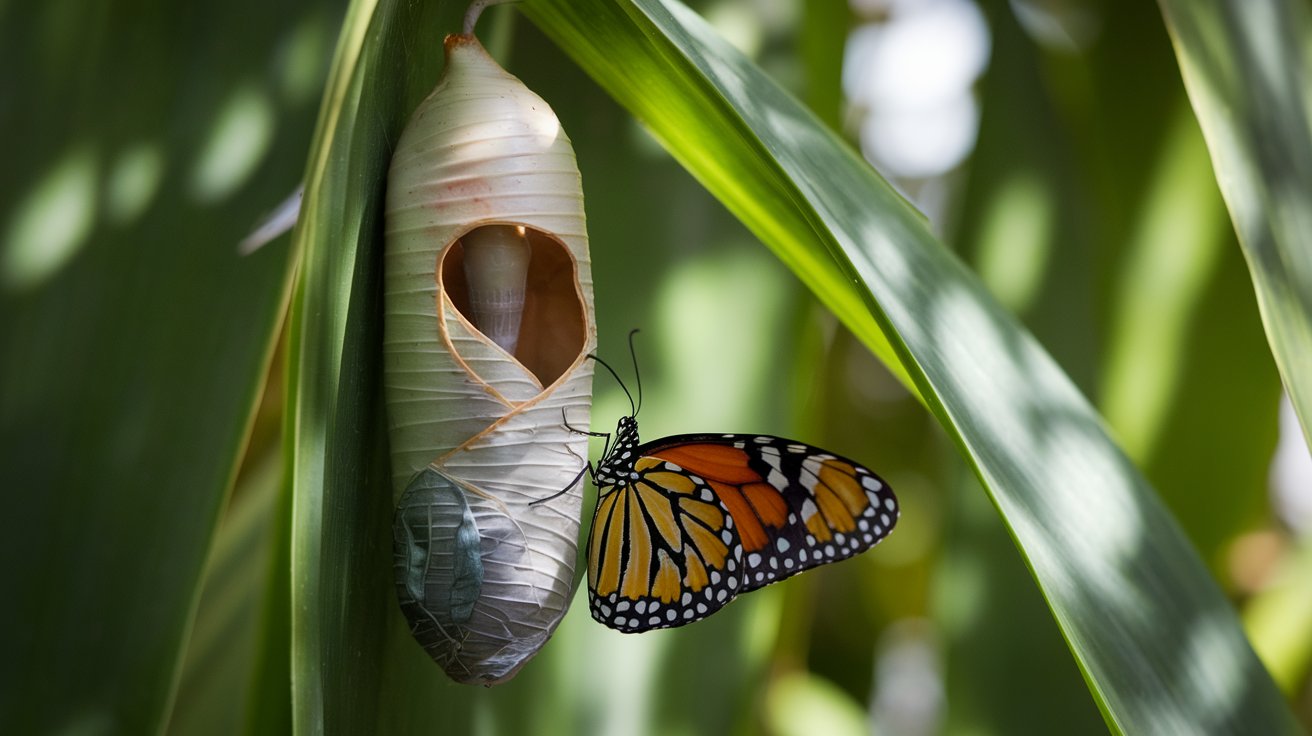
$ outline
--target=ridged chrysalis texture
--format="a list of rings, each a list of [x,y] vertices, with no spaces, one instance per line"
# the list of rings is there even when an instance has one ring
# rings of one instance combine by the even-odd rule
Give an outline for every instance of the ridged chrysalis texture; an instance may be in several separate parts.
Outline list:
[[[570,143],[549,105],[498,66],[471,34],[446,38],[446,65],[435,91],[420,105],[400,138],[389,175],[386,214],[384,379],[397,510],[394,522],[396,589],[412,635],[455,681],[490,685],[510,677],[543,646],[565,613],[572,594],[582,499],[580,486],[552,498],[575,480],[587,457],[586,437],[565,427],[588,427],[593,365],[584,357],[595,348],[593,301],[580,177]]]

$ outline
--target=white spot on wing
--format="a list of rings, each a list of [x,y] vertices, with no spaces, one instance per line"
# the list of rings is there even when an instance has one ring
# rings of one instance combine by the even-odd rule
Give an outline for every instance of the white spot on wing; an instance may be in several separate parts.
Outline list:
[[[801,512],[803,521],[807,521],[816,514],[818,510],[813,500],[808,498],[803,501],[801,508]],[[812,544],[815,543],[808,537],[808,542]]]

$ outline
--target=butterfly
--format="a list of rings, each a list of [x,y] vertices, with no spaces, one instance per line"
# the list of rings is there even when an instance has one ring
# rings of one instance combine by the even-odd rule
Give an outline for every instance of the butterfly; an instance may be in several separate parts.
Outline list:
[[[622,632],[633,633],[684,625],[710,616],[737,596],[817,566],[849,558],[874,546],[889,535],[899,516],[899,504],[887,483],[861,464],[807,444],[773,436],[746,434],[686,434],[640,443],[636,416],[641,405],[641,381],[638,402],[618,423],[612,447],[609,433],[587,433],[606,438],[606,448],[591,474],[599,494],[587,548],[587,570],[590,611],[597,621]],[[619,381],[615,371],[598,359]]]

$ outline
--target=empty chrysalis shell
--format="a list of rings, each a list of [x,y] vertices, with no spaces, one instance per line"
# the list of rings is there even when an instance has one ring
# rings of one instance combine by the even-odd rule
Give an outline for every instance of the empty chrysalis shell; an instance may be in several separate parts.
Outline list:
[[[582,499],[578,485],[565,493],[587,460],[587,438],[564,426],[588,427],[593,366],[584,357],[595,348],[593,299],[580,177],[570,143],[549,105],[497,65],[471,33],[446,38],[446,65],[436,89],[418,108],[400,138],[389,176],[386,211],[384,378],[397,509],[394,524],[396,590],[414,636],[455,681],[489,685],[509,678],[542,647],[565,613],[572,594]]]

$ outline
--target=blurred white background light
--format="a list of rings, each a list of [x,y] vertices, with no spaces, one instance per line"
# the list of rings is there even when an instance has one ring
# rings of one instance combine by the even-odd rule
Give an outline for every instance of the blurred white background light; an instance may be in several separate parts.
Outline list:
[[[973,149],[979,118],[972,87],[987,66],[991,39],[983,14],[972,0],[892,0],[877,8],[885,19],[859,26],[846,41],[842,88],[856,115],[863,154],[887,176],[923,180],[943,175],[959,165]],[[870,14],[875,9],[870,2],[853,2],[856,11]]]

